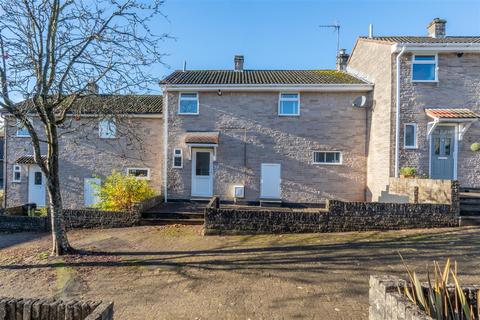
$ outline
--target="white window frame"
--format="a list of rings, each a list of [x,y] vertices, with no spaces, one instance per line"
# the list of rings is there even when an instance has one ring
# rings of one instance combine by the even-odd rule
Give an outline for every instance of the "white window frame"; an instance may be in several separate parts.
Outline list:
[[[179,148],[175,148],[173,151],[172,167],[175,168],[183,168],[183,160],[184,162],[183,155],[183,150]],[[180,166],[176,166],[175,163],[175,159],[176,157],[180,157],[181,159],[181,164]],[[180,155],[179,153],[177,156],[176,151],[180,151]]]
[[[150,180],[150,168],[140,167],[129,167],[125,169],[127,170],[126,171],[127,175],[132,175],[133,176],[138,179],[145,180]],[[130,174],[130,170],[146,170],[147,172],[147,176],[145,177],[141,177],[135,176],[131,174]]]
[[[294,116],[292,117],[300,116],[301,100],[300,93],[298,92],[281,92],[279,93],[278,106],[278,115],[283,117],[287,116]],[[298,103],[298,110],[296,114],[289,114],[281,113],[281,102],[283,101],[297,101]],[[296,94],[298,98],[297,99],[289,98],[283,98],[282,100],[282,94]]]
[[[22,125],[19,119],[16,119],[16,137],[30,138],[28,137],[30,137],[30,133],[29,133],[27,128],[22,126]],[[26,128],[24,129],[27,130],[27,134],[20,134],[19,132],[22,128]],[[32,122],[32,121],[29,117],[28,120],[31,124]]]
[[[343,153],[340,151],[336,150],[330,151],[321,150],[317,150],[312,152],[312,163],[318,165],[342,165],[343,163]],[[338,163],[320,162],[316,162],[315,159],[315,154],[317,153],[339,153],[339,161]]]
[[[197,92],[181,92],[179,93],[178,106],[178,114],[181,115],[199,115],[199,110],[200,106],[199,101],[199,93]],[[182,94],[195,94],[196,96],[196,98],[183,98],[183,99],[197,102],[197,112],[195,113],[185,112],[181,112],[181,108]]]
[[[17,165],[13,165],[13,173],[12,182],[17,182],[15,183],[21,182],[21,178],[22,172],[21,166],[16,164]],[[17,179],[16,180],[15,175],[18,171],[19,175],[19,179]]]
[[[100,138],[103,139],[115,139],[117,136],[117,125],[115,119],[100,119],[98,122],[98,133]],[[106,136],[102,135],[103,132],[102,127],[102,123],[104,123],[105,122],[109,122],[113,123],[114,133],[115,134]]]
[[[418,144],[417,129],[418,127],[416,123],[405,123],[404,126],[404,148],[407,149],[416,149],[418,148]],[[413,126],[414,130],[414,145],[407,145],[406,140],[406,130],[407,126]]]
[[[415,54],[412,56],[411,67],[411,81],[414,82],[424,82],[429,83],[438,82],[438,54],[434,53],[423,53],[421,54]],[[413,75],[413,70],[414,64],[432,64],[432,60],[421,61],[417,61],[414,59],[418,56],[434,56],[435,58],[434,62],[435,64],[435,79],[433,80],[414,80]]]

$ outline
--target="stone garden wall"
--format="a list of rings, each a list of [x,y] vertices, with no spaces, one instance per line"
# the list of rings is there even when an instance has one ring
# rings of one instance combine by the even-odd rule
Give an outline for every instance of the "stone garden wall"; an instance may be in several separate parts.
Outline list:
[[[34,299],[4,298],[0,298],[0,319],[33,320],[42,320],[46,319],[53,320],[112,320],[114,311],[113,308],[113,302],[99,302],[72,300]]]
[[[254,209],[250,208],[234,207],[223,208],[217,205],[219,201],[211,201],[205,210],[205,235],[226,234],[290,233],[311,232],[334,232],[380,230],[388,230],[418,228],[449,227],[458,226],[458,206],[443,204],[380,203],[370,202],[346,202],[335,200],[329,200],[325,209],[313,209],[259,208]]]
[[[64,209],[65,224],[67,229],[84,228],[116,228],[129,227],[138,225],[141,218],[141,213],[155,206],[163,201],[162,196],[156,196],[139,203],[134,206],[133,210],[127,212],[105,211],[93,209]],[[12,210],[6,209],[3,214],[0,214],[0,231],[15,232],[31,231],[36,232],[45,232],[50,230],[50,216],[41,217],[21,216],[18,210]]]
[[[458,192],[458,182],[450,180],[429,179],[409,178],[390,178],[389,180],[388,193],[398,195],[407,195],[410,203],[423,203],[446,204],[452,203],[452,195]]]

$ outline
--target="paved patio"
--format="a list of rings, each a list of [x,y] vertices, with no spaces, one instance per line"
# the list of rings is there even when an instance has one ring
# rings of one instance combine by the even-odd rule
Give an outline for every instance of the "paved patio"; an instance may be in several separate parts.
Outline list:
[[[368,279],[370,274],[404,274],[398,255],[399,251],[413,268],[423,274],[427,264],[435,260],[443,261],[447,257],[458,260],[462,283],[480,283],[480,272],[478,258],[480,251],[480,229],[470,228],[352,233],[203,237],[201,226],[163,226],[100,230],[76,230],[69,233],[70,240],[75,247],[84,251],[84,255],[49,259],[50,235],[28,233],[0,235],[0,294],[5,296],[40,297],[68,297],[115,300],[116,319],[367,319],[368,307]]]

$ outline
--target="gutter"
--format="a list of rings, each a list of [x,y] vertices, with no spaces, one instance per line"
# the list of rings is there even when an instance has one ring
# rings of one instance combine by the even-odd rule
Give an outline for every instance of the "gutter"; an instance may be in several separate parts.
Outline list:
[[[396,117],[395,140],[395,177],[398,178],[399,176],[399,155],[400,133],[400,101],[401,103],[400,86],[401,76],[400,74],[401,70],[400,63],[400,59],[405,51],[405,45],[399,53],[396,58]]]
[[[408,51],[428,51],[451,52],[480,52],[480,43],[418,43],[398,43],[393,45],[392,46],[391,53],[397,53],[404,49]]]
[[[164,121],[163,132],[164,153],[163,166],[163,180],[164,186],[163,184],[164,194],[164,202],[167,203],[168,201],[168,93],[165,95],[166,92],[164,92],[164,99],[163,112],[164,118],[163,116]]]
[[[303,84],[299,85],[289,84],[278,84],[274,85],[270,84],[242,84],[240,85],[224,84],[176,85],[172,84],[163,84],[163,89],[166,91],[211,91],[225,90],[238,91],[274,91],[276,92],[285,90],[286,91],[299,91],[332,92],[364,92],[373,90],[373,84],[326,84],[322,85],[314,84]]]

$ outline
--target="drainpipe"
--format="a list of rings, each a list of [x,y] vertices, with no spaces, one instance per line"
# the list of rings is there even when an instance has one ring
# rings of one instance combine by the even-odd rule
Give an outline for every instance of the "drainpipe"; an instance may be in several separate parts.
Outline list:
[[[399,158],[400,136],[400,99],[401,101],[400,95],[401,91],[400,90],[400,84],[401,78],[400,74],[401,70],[400,64],[401,60],[400,59],[403,54],[405,50],[405,46],[403,46],[400,52],[396,58],[396,117],[395,140],[395,177],[398,178],[399,176]]]
[[[164,89],[163,92],[164,101],[163,108],[164,127],[163,133],[164,153],[163,162],[163,166],[164,198],[164,202],[167,203],[168,201],[168,91]]]

